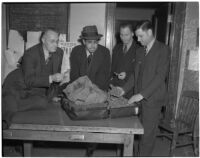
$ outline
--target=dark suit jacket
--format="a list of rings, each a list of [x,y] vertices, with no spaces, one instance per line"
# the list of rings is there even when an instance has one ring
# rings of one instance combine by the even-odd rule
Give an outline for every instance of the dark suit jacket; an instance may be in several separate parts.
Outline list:
[[[134,87],[135,94],[139,93],[143,95],[144,98],[142,102],[143,103],[148,106],[154,107],[161,106],[164,104],[166,93],[166,78],[168,74],[170,57],[170,52],[169,47],[168,47],[162,43],[156,40],[146,56],[143,56],[145,52],[143,48],[141,48],[136,51],[136,55],[135,68],[134,75],[131,76],[129,80],[123,88],[126,91]],[[144,64],[144,68],[142,77],[140,78],[139,79],[139,74],[140,68],[142,64]],[[141,81],[141,86],[140,88],[137,81]]]
[[[71,69],[70,74],[70,82],[72,82],[82,76],[87,75],[92,82],[97,85],[100,89],[105,90],[107,90],[109,85],[110,71],[110,67],[111,63],[110,58],[110,54],[108,49],[100,45],[98,45],[98,47],[96,51],[94,52],[92,60],[90,65],[88,67],[87,60],[87,56],[85,47],[83,45],[79,45],[79,46],[74,47],[71,53],[70,58]]]
[[[131,46],[126,54],[123,54],[123,44],[121,43],[115,46],[113,50],[112,58],[111,75],[112,78],[111,83],[112,84],[115,86],[122,86],[127,82],[129,77],[130,77],[134,70],[134,64],[136,52],[136,48],[137,49],[140,47],[134,42],[136,41],[133,41]],[[126,72],[126,78],[123,80],[118,79],[114,72],[118,73],[125,72]]]
[[[42,44],[38,44],[25,51],[25,52],[22,58],[22,62],[20,67],[9,74],[5,80],[3,86],[3,90],[4,94],[12,93],[13,91],[17,91],[23,97],[27,96],[26,92],[29,93],[39,95],[41,91],[41,93],[45,94],[47,88],[50,86],[49,81],[49,74],[43,71],[43,67],[45,64],[44,52],[43,51]],[[61,66],[62,62],[63,52],[59,47],[56,52],[52,54],[52,74],[56,73],[61,71]]]

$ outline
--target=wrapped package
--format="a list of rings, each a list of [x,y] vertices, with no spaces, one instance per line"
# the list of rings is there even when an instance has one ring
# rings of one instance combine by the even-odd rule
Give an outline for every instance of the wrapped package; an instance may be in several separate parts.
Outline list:
[[[87,76],[84,76],[79,78],[72,83],[67,86],[65,90],[64,88],[64,92],[68,99],[78,105],[84,105],[100,103],[104,103],[107,99],[107,93],[98,88],[96,85],[91,82]]]
[[[108,93],[104,92],[91,82],[87,76],[84,76],[79,78],[67,86],[63,91],[64,92],[66,97],[62,98],[61,103],[62,107],[70,118],[73,120],[85,120],[104,119],[108,118],[127,117],[135,115],[136,115],[135,108],[135,104],[128,104],[128,100],[122,97],[120,97],[112,96],[110,92]]]

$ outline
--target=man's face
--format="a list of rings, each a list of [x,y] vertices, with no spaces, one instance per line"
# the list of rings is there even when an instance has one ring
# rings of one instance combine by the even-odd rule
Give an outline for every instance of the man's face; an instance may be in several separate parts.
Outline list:
[[[50,52],[55,52],[58,46],[58,42],[59,36],[58,38],[58,33],[51,31],[50,31],[46,32],[46,33],[42,39],[43,44],[46,50],[48,50]]]
[[[96,40],[83,40],[84,43],[87,50],[91,53],[93,53],[97,50],[98,46],[98,41]]]
[[[120,28],[120,37],[123,43],[123,44],[127,44],[131,42],[134,34],[133,33],[130,29],[129,27],[123,27],[125,28]]]
[[[143,30],[140,28],[138,29],[137,29],[135,33],[136,33],[137,39],[141,44],[141,45],[146,46],[147,46],[150,41],[151,41],[152,37],[152,30],[148,29],[149,30]]]

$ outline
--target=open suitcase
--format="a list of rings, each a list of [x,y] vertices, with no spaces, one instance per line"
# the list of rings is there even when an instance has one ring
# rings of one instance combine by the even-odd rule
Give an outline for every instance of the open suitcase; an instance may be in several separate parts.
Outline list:
[[[121,105],[116,106],[114,105],[110,105],[108,101],[107,101],[103,103],[94,104],[86,105],[77,105],[71,101],[66,98],[63,98],[61,102],[62,107],[69,117],[73,120],[91,120],[102,119],[111,118],[126,117],[130,116],[137,115],[136,107],[135,104],[128,105],[124,105],[120,106]]]

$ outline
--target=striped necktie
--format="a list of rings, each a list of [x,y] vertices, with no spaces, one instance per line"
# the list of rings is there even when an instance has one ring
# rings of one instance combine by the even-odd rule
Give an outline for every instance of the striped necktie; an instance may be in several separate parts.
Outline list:
[[[88,65],[90,65],[92,58],[93,54],[91,52],[90,54],[87,58]]]
[[[124,45],[123,52],[123,54],[126,54],[127,50],[127,45]]]
[[[46,64],[49,64],[47,63],[51,60],[53,53],[52,52],[49,52],[49,56],[45,61]]]
[[[148,52],[147,47],[148,46],[144,46],[145,55],[147,55]]]

